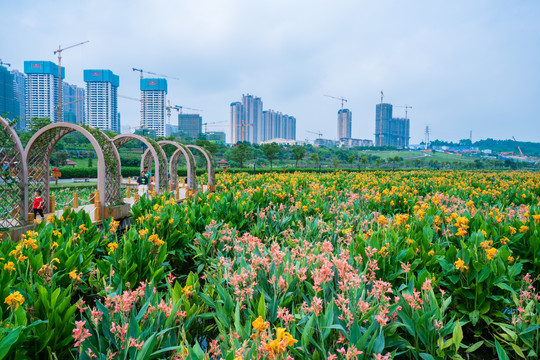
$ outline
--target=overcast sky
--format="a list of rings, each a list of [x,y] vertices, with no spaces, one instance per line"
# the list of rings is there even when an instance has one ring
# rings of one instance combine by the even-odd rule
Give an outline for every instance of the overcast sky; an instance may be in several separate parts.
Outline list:
[[[352,137],[374,139],[375,108],[383,89],[386,101],[396,105],[410,105],[411,145],[423,139],[426,125],[431,126],[431,139],[457,140],[469,137],[470,130],[474,140],[489,138],[540,141],[540,119],[538,105],[540,94],[540,0],[455,0],[297,1],[293,0],[103,1],[37,1],[1,1],[2,33],[0,37],[0,58],[22,72],[24,60],[57,60],[52,50],[87,40],[91,42],[64,52],[62,62],[66,69],[66,82],[83,86],[83,69],[109,69],[120,76],[119,94],[139,98],[139,73],[133,72],[132,67],[179,78],[168,82],[168,98],[173,104],[202,109],[203,122],[226,122],[224,127],[212,127],[207,130],[225,130],[229,141],[230,104],[248,93],[262,98],[264,109],[272,109],[297,117],[297,140],[317,138],[306,130],[322,132],[325,138],[335,139],[337,135],[337,113],[341,102],[322,95],[344,96],[353,115]],[[119,98],[122,125],[138,125],[140,117],[138,102]],[[394,108],[394,116],[404,116],[404,108]]]

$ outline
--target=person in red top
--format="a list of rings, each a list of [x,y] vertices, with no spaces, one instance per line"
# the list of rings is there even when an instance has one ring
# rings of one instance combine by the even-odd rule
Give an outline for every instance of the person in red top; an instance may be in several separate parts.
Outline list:
[[[41,216],[42,220],[44,219],[43,208],[44,202],[41,196],[41,191],[36,191],[35,194],[33,206],[34,218],[37,219],[38,212]]]

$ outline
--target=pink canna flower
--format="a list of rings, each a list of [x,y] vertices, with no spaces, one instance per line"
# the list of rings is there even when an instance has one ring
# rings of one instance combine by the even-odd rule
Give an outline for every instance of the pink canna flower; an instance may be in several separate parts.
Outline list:
[[[72,336],[75,341],[74,347],[79,347],[84,342],[86,338],[90,337],[91,335],[88,330],[88,329],[84,328],[86,321],[76,321],[75,323],[76,327],[73,329],[73,333]]]

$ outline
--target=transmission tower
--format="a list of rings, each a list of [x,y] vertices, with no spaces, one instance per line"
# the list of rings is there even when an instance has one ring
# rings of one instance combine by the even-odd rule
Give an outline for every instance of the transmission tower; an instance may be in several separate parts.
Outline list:
[[[425,140],[426,148],[428,148],[430,143],[430,135],[431,131],[428,124],[427,126],[426,124],[425,131]]]

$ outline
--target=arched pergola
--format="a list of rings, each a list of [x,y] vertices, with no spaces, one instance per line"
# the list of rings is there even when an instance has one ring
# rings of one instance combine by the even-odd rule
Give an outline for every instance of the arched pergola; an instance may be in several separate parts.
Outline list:
[[[169,160],[169,172],[171,175],[171,185],[174,190],[178,185],[178,160],[181,154],[183,155],[186,161],[187,167],[187,184],[189,190],[194,190],[195,186],[196,175],[195,168],[195,160],[192,153],[185,145],[173,141],[163,140],[158,142],[159,146],[163,149],[168,146],[172,146],[176,149],[172,155]],[[151,164],[151,160],[148,149],[143,156],[143,161],[147,164]]]
[[[26,147],[25,152],[28,169],[28,190],[31,195],[37,190],[41,191],[44,202],[44,211],[49,213],[49,162],[54,147],[61,138],[69,133],[76,131],[85,136],[90,142],[97,156],[97,187],[103,212],[105,207],[119,205],[123,201],[120,190],[121,178],[121,168],[119,155],[116,147],[111,139],[99,130],[63,122],[46,125],[33,135]]]
[[[205,149],[199,146],[195,145],[186,145],[186,147],[190,148],[195,149],[202,153],[206,159],[207,164],[208,182],[208,190],[210,191],[214,191],[215,189],[215,170],[214,165],[213,158],[210,152],[209,152]]]
[[[28,213],[26,210],[26,204],[28,200],[27,175],[27,169],[24,151],[20,140],[15,131],[5,119],[0,116],[0,227],[4,227],[9,228],[23,225],[28,222]]]
[[[141,159],[141,172],[147,165],[151,170],[152,161],[144,163],[148,151],[152,156],[151,160],[155,163],[155,184],[157,184],[155,189],[157,193],[167,191],[167,158],[165,153],[159,144],[153,140],[149,139],[149,138],[133,134],[122,134],[116,136],[113,141],[118,151],[124,144],[130,141],[137,140],[145,144],[147,148]]]

